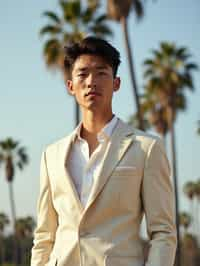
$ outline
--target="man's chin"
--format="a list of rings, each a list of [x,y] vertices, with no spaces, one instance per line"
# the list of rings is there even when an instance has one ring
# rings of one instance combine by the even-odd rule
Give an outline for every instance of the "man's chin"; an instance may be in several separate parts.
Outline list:
[[[96,101],[89,101],[84,107],[84,109],[87,109],[89,111],[97,111],[97,110],[101,111],[102,110],[102,106]]]

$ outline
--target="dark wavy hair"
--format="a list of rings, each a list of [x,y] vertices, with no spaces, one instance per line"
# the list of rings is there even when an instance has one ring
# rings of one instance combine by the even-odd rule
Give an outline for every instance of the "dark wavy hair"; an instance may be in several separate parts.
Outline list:
[[[68,45],[64,47],[64,69],[66,72],[68,78],[71,78],[72,69],[75,62],[78,57],[84,54],[95,55],[102,57],[105,61],[106,63],[112,67],[114,77],[116,76],[119,65],[121,61],[120,60],[120,54],[118,50],[105,40],[97,37],[90,36],[85,38],[82,41],[78,42],[73,42]]]

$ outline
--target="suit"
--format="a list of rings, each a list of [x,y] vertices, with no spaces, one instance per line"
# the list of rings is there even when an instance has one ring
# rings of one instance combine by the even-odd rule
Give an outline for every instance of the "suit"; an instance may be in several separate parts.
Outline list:
[[[135,129],[119,120],[111,138],[108,149],[102,161],[101,169],[93,186],[89,200],[84,208],[81,203],[77,192],[66,167],[66,163],[72,142],[72,134],[53,144],[49,145],[42,155],[40,181],[40,192],[38,200],[38,223],[34,235],[34,244],[32,249],[31,266],[144,266],[143,247],[139,235],[141,221],[144,213],[146,217],[148,234],[150,239],[150,249],[146,266],[173,266],[176,248],[176,237],[174,193],[170,173],[170,169],[163,145],[160,139]]]

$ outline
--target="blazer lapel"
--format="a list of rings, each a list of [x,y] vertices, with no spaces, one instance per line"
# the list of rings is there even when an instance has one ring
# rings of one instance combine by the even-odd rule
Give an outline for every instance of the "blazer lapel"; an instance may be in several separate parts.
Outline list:
[[[66,165],[67,159],[67,158],[69,154],[74,137],[74,135],[72,134],[68,137],[67,137],[63,144],[61,142],[59,151],[60,151],[59,155],[60,167],[60,171],[61,175],[60,175],[63,180],[63,185],[65,188],[67,193],[67,197],[69,197],[71,198],[72,206],[74,203],[80,212],[84,211],[83,210],[83,207],[79,198],[79,196],[71,176],[70,175],[67,169],[67,163]]]
[[[95,181],[89,198],[86,206],[86,210],[93,203],[98,195],[101,191],[108,180],[114,169],[123,157],[123,156],[133,141],[133,129],[125,124],[120,120],[119,120],[117,126],[112,135],[110,143],[108,144],[109,146],[103,160],[101,168],[99,172],[95,178]]]

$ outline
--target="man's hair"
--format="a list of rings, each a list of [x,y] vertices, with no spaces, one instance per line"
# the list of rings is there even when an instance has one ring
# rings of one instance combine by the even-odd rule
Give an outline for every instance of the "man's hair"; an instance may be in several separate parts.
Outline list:
[[[113,72],[113,76],[115,77],[117,73],[118,67],[120,63],[120,55],[119,51],[106,41],[96,37],[91,36],[84,38],[82,41],[78,42],[74,42],[70,43],[70,45],[64,47],[64,69],[66,72],[68,78],[71,78],[71,74],[72,72],[73,66],[78,57],[82,55],[94,55],[99,56],[104,59],[107,64],[112,67]]]

